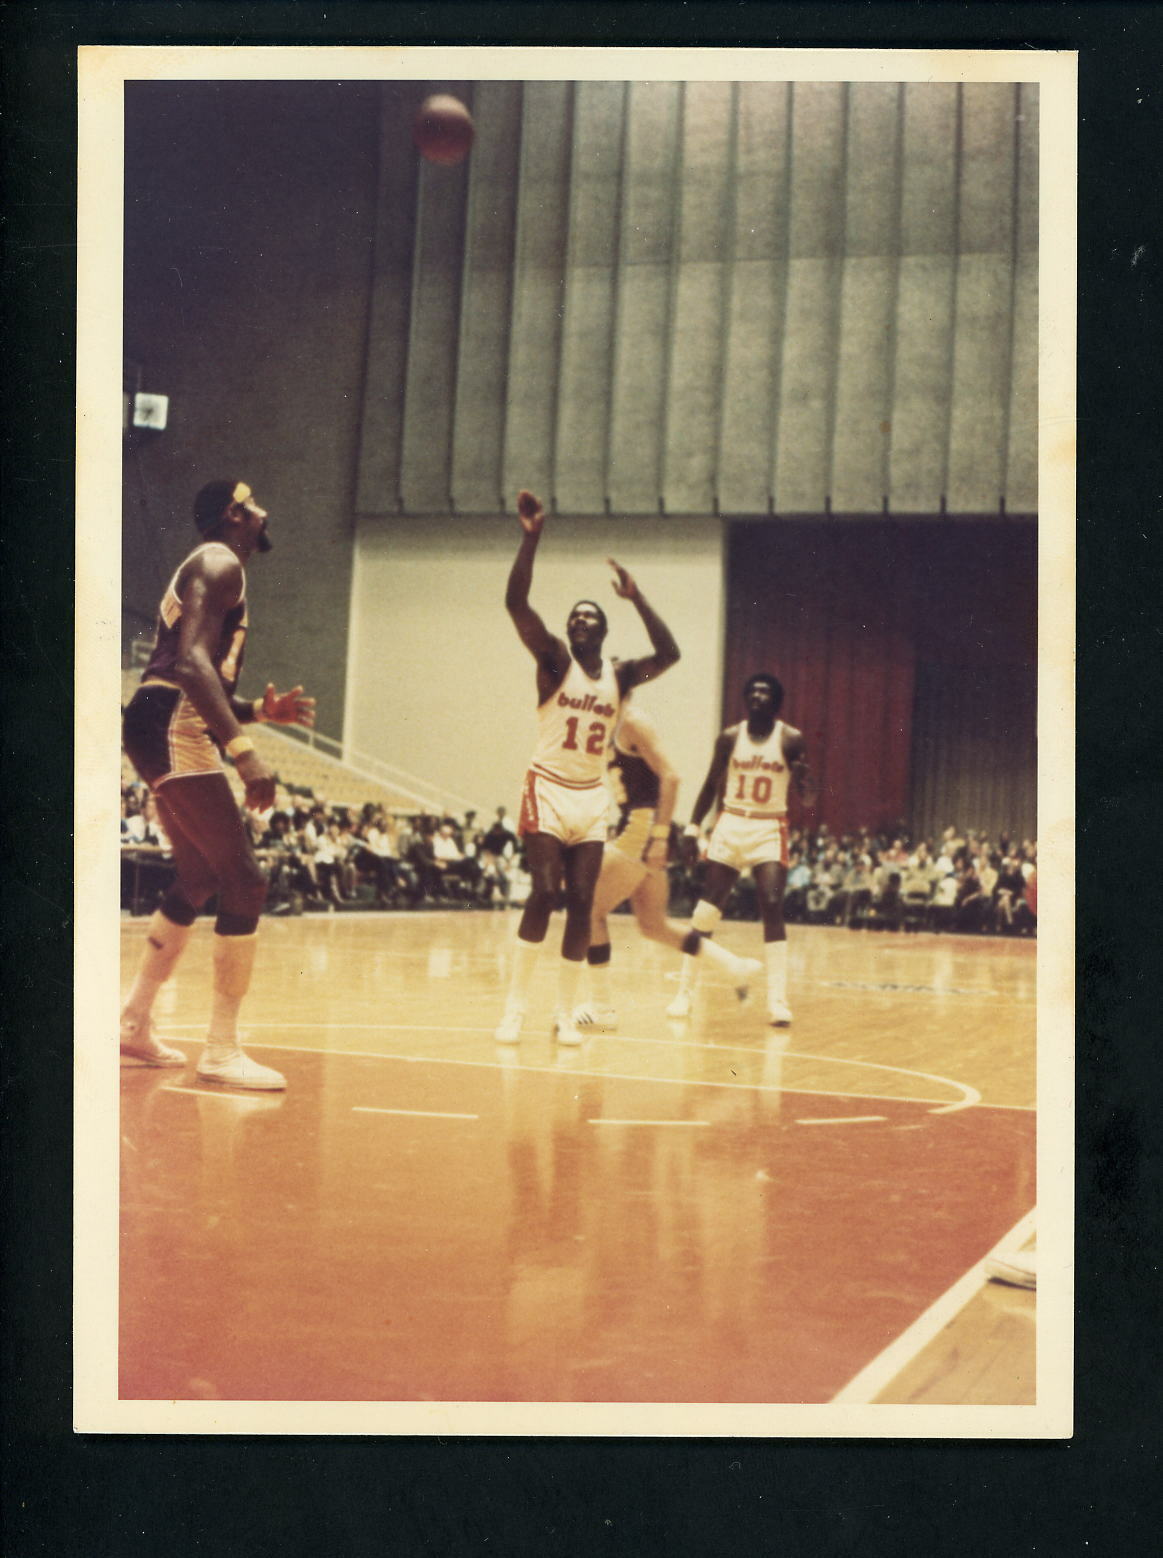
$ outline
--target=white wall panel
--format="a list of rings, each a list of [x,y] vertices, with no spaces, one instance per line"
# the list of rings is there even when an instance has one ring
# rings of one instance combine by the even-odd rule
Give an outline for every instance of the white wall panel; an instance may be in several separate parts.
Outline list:
[[[521,533],[515,518],[479,520],[447,515],[441,521],[402,519],[390,529],[370,520],[357,533],[346,734],[349,745],[424,778],[428,783],[465,797],[486,813],[502,803],[516,816],[523,774],[535,741],[535,662],[521,645],[502,603],[506,581]],[[706,770],[719,719],[723,625],[723,540],[719,522],[675,520],[644,528],[630,519],[573,519],[551,516],[539,550],[530,599],[549,625],[560,632],[572,604],[584,594],[605,605],[610,621],[609,652],[625,657],[649,652],[649,642],[634,607],[614,596],[604,559],[611,554],[632,571],[644,593],[675,633],[684,658],[656,684],[635,694],[656,719],[662,741],[681,774],[680,815],[689,809]]]

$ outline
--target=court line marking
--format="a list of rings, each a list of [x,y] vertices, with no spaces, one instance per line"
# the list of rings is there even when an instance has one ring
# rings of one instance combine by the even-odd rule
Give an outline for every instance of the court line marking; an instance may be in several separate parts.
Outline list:
[[[1036,1219],[1035,1206],[971,1268],[891,1343],[831,1398],[830,1404],[868,1405],[902,1372],[987,1283],[986,1264],[994,1254],[1022,1245],[1034,1230]]]
[[[799,1119],[794,1122],[798,1125],[812,1126],[817,1125],[828,1125],[844,1123],[868,1123],[885,1121],[887,1117],[880,1115],[866,1115],[861,1116],[810,1118]]]
[[[961,1099],[946,1103],[929,1112],[940,1114],[952,1113],[981,1103],[982,1095],[976,1088],[953,1079],[917,1070],[864,1060],[855,1061],[803,1052],[793,1051],[797,1058],[832,1064],[838,1063],[888,1071],[898,1075],[915,1077],[958,1089],[962,1095]],[[861,1094],[854,1094],[850,1096],[876,1096]]]
[[[160,1092],[181,1093],[198,1097],[230,1100],[235,1102],[248,1101],[258,1098],[282,1098],[285,1089],[243,1089],[235,1091],[221,1090],[222,1084],[202,1088],[174,1085],[158,1088]]]
[[[930,1112],[937,1114],[953,1113],[982,1103],[982,1095],[976,1088],[949,1077],[862,1059],[858,1060],[789,1050],[784,1055],[831,1065],[847,1065],[886,1071],[897,1075],[914,1077],[957,1090],[962,1096],[952,1101],[918,1099],[909,1101],[931,1103],[936,1106]],[[443,1025],[350,1023],[346,1024],[290,1023],[251,1024],[250,1029],[297,1029],[301,1031],[347,1031],[472,1033],[489,1032],[478,1027]],[[759,1053],[754,1047],[606,1034],[603,1040],[656,1045],[677,1049],[694,1049],[705,1052]],[[358,1058],[382,1058],[374,1052],[341,1051],[305,1046],[258,1045],[253,1047],[328,1054],[342,1053]],[[895,1095],[835,1092],[827,1090],[780,1088],[775,1091],[800,1092],[820,1095],[894,1099]],[[760,1084],[733,1084],[706,1082],[698,1085],[755,1087]],[[586,1071],[577,1074],[616,1075]],[[393,1057],[415,1061],[419,1057]],[[459,1062],[467,1064],[491,1064],[482,1062]],[[422,1057],[442,1061],[444,1057]],[[643,1080],[664,1080],[655,1078],[639,1078]],[[194,1025],[171,1024],[176,1027]]]
[[[648,1126],[679,1126],[708,1127],[711,1122],[699,1119],[682,1120],[670,1119],[663,1120],[631,1119],[599,1117],[588,1119],[587,1123],[591,1125]]]
[[[398,1109],[367,1106],[352,1106],[352,1112],[358,1112],[430,1118],[473,1120],[479,1120],[479,1114],[436,1111]]]
[[[359,1051],[314,1046],[266,1044],[250,1043],[252,1048],[295,1054],[315,1054],[336,1057],[396,1061],[415,1064],[458,1065],[495,1070],[513,1069],[557,1075],[588,1076],[608,1080],[709,1087],[800,1096],[854,1098],[893,1103],[935,1105],[928,1112],[938,1114],[956,1112],[973,1105],[988,1108],[1018,1109],[1030,1113],[1036,1112],[1032,1106],[983,1104],[979,1093],[963,1084],[924,1073],[883,1066],[879,1069],[899,1070],[901,1074],[924,1077],[975,1093],[975,1097],[944,1104],[939,1099],[834,1090],[777,1086],[761,1083],[730,1083],[708,1079],[662,1077],[578,1068],[530,1065],[517,1062],[504,1067],[493,1061],[479,1061],[462,1058]],[[254,1026],[307,1028],[332,1025],[270,1024]],[[477,1032],[481,1029],[435,1028],[421,1031]],[[804,1056],[800,1052],[786,1051],[785,1056],[828,1060],[832,1057]],[[407,1032],[408,1025],[392,1025]],[[717,1047],[708,1045],[691,1047],[710,1049]],[[749,1054],[760,1055],[758,1050],[746,1050]]]

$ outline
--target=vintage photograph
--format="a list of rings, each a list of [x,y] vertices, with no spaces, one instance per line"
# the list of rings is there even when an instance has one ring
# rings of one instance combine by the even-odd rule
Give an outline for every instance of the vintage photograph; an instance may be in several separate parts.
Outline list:
[[[78,722],[88,735],[78,780],[76,1424],[94,1432],[1064,1437],[1071,1429],[1075,56],[1044,51],[84,48],[80,56]]]

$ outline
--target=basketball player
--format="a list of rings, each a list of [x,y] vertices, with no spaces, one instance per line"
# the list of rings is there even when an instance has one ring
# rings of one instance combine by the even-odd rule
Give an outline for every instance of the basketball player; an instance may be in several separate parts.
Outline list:
[[[528,600],[534,560],[546,515],[534,494],[524,490],[518,495],[518,515],[524,534],[507,582],[506,605],[521,640],[536,660],[539,737],[524,784],[519,825],[532,884],[520,921],[505,1012],[494,1036],[500,1043],[518,1042],[527,1008],[528,987],[563,881],[565,916],[553,1033],[563,1045],[582,1042],[572,1017],[581,969],[589,946],[591,909],[607,831],[608,794],[604,780],[607,750],[623,701],[633,687],[673,667],[681,655],[669,630],[645,600],[629,573],[610,558],[616,593],[636,606],[655,652],[646,658],[615,662],[601,655],[608,624],[603,609],[592,601],[581,600],[571,609],[566,626],[567,642],[553,635]]]
[[[196,1069],[200,1079],[248,1089],[278,1091],[287,1085],[281,1074],[249,1058],[238,1044],[237,1017],[254,964],[258,921],[266,896],[266,882],[225,774],[221,753],[231,756],[244,784],[246,806],[259,812],[273,805],[276,779],[241,728],[256,721],[313,726],[315,702],[298,687],[279,695],[269,683],[262,697],[251,702],[236,697],[248,624],[244,565],[256,551],[271,550],[267,518],[246,483],[234,479],[213,481],[196,494],[194,520],[204,540],[180,565],[162,599],[154,649],[124,717],[124,750],[153,793],[172,848],[177,880],[150,921],[139,970],[120,1017],[120,1054],[148,1066],[186,1065],[184,1053],[159,1041],[152,1033],[151,1008],[160,986],[172,972],[190,936],[198,910],[217,892],[218,908],[213,941],[213,1006],[207,1039]]]
[[[659,746],[653,725],[646,713],[627,702],[615,732],[608,772],[620,813],[613,838],[606,845],[593,905],[588,959],[592,999],[575,1010],[575,1025],[582,1030],[612,1031],[617,1026],[616,1014],[609,1002],[608,979],[611,950],[608,916],[628,898],[640,930],[645,937],[695,957],[703,955],[733,982],[740,999],[746,996],[750,980],[762,970],[759,960],[737,958],[696,931],[666,919],[668,896],[667,866],[670,830],[678,789],[678,776]]]
[[[743,686],[747,720],[726,728],[717,739],[708,772],[683,837],[688,861],[696,857],[704,819],[716,804],[720,810],[706,850],[707,864],[702,896],[691,917],[692,928],[710,936],[718,924],[731,891],[742,870],[751,869],[763,918],[769,1023],[780,1028],[791,1024],[792,1014],[787,1001],[787,944],[782,905],[788,864],[786,806],[789,779],[807,804],[814,800],[815,785],[807,765],[803,734],[777,719],[785,691],[775,675],[756,672]],[[696,963],[689,955],[682,960],[679,992],[668,1008],[669,1016],[683,1018],[689,1016]]]

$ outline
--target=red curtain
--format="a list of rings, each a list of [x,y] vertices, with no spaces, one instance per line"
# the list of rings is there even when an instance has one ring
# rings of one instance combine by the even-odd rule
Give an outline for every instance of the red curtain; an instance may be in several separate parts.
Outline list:
[[[1036,570],[1032,525],[976,523],[814,520],[735,524],[729,540],[724,724],[741,717],[741,685],[754,670],[772,670],[785,685],[783,718],[804,732],[821,794],[811,820],[838,832],[866,826],[888,830],[908,819],[912,779],[913,725],[918,661],[931,660],[981,667],[1034,663]],[[793,799],[792,825],[806,820]]]

